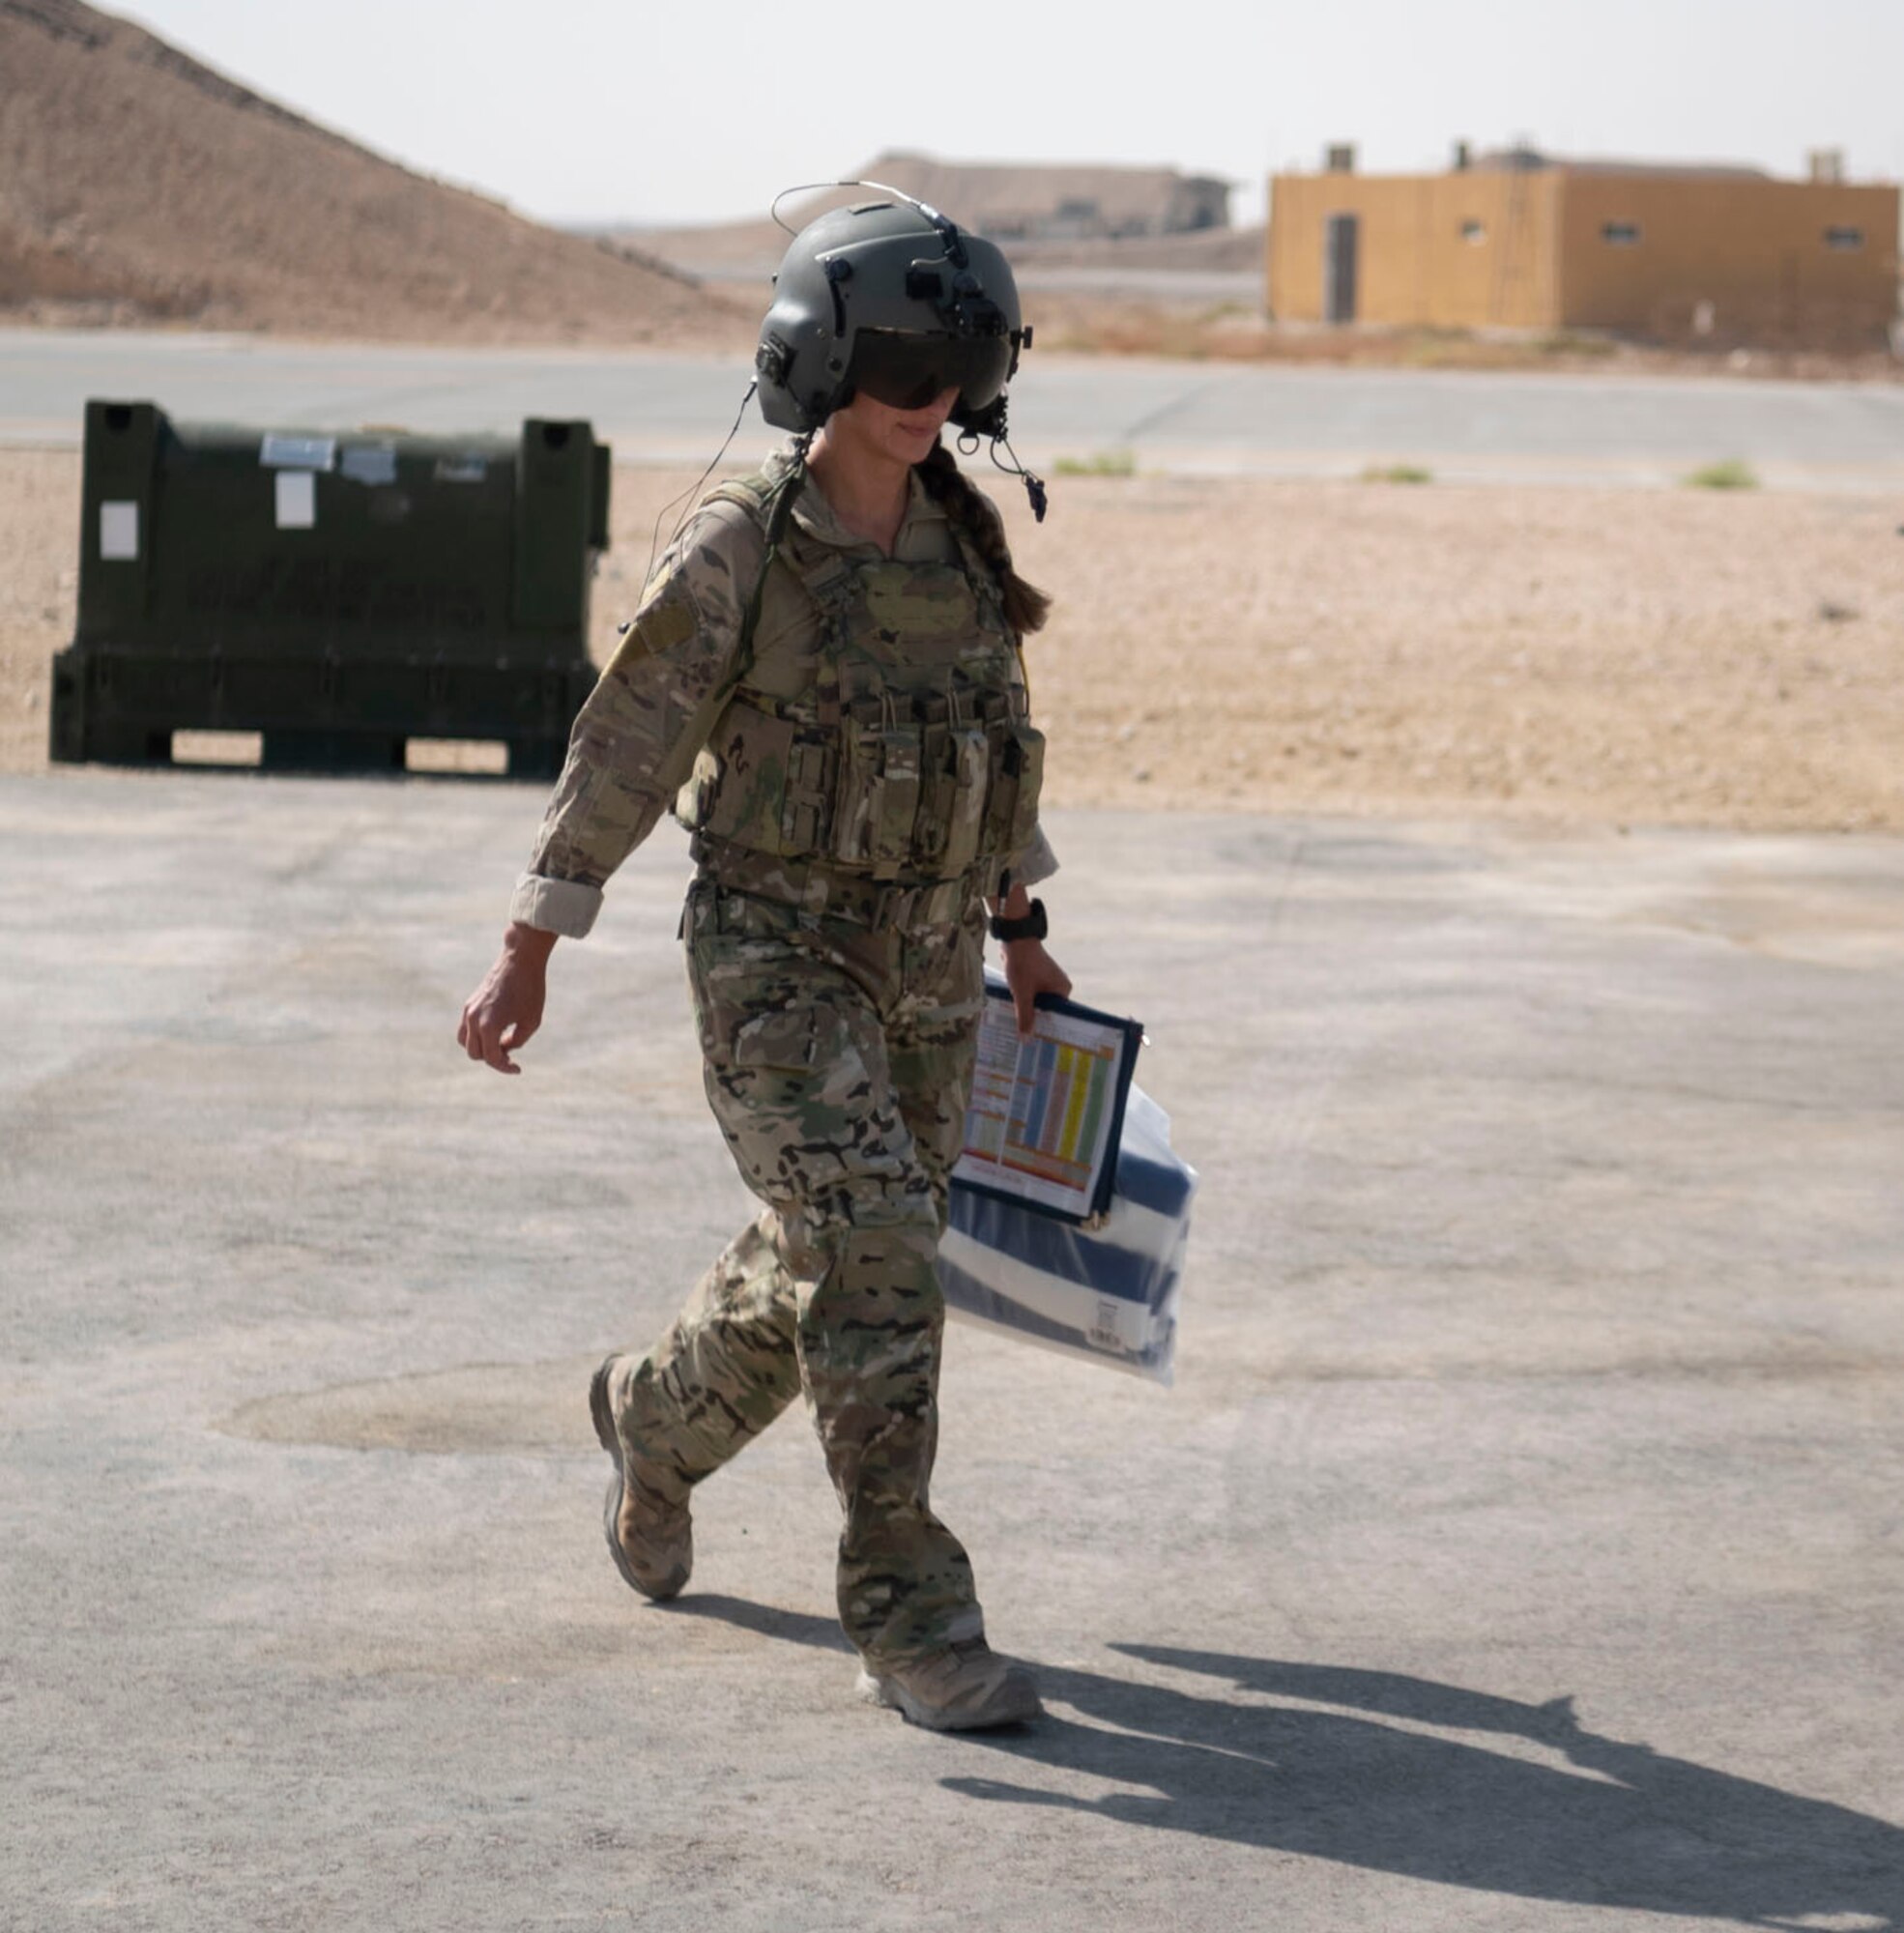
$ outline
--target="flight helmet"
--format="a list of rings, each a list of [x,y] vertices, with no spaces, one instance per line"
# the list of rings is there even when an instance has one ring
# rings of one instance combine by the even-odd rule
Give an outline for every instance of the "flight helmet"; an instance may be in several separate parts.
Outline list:
[[[756,369],[763,416],[770,425],[805,436],[861,389],[897,409],[919,409],[949,387],[960,392],[949,419],[963,432],[1000,440],[1005,435],[1007,385],[1033,332],[1023,325],[1015,280],[1001,250],[924,204],[882,188],[881,197],[823,215],[798,232],[783,258],[757,349]]]

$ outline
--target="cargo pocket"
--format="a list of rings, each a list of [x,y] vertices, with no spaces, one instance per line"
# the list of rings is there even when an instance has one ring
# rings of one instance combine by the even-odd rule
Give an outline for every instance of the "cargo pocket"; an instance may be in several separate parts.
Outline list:
[[[822,999],[751,1014],[734,1029],[727,1066],[730,1098],[764,1117],[784,1118],[795,1142],[812,1134],[828,1134],[865,1108],[869,1085],[866,1064],[844,1014]]]
[[[711,1066],[729,1063],[739,1028],[766,1011],[786,1009],[795,986],[801,957],[775,925],[776,915],[747,897],[727,893],[704,879],[691,887],[683,918],[689,983],[701,1050]]]
[[[823,1047],[837,1047],[841,1031],[838,1016],[828,1009],[803,1006],[758,1013],[743,1021],[733,1032],[729,1058],[736,1068],[803,1072],[824,1065]]]
[[[734,1030],[730,1059],[709,1065],[706,1088],[717,1121],[747,1185],[778,1207],[806,1208],[857,1173],[880,1172],[896,1164],[882,1144],[875,1102],[879,1089],[845,1014],[823,997],[749,1015]]]

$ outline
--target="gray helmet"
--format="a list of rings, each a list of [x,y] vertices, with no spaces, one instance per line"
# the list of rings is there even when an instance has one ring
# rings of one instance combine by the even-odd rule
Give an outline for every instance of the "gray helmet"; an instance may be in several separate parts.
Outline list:
[[[1032,335],[1023,325],[1012,271],[996,245],[961,230],[938,211],[896,194],[823,215],[796,234],[776,275],[774,298],[763,323],[755,362],[763,416],[769,424],[800,434],[814,432],[859,389],[901,408],[916,408],[950,387],[961,393],[949,419],[963,430],[998,439],[1005,431],[1005,388]]]

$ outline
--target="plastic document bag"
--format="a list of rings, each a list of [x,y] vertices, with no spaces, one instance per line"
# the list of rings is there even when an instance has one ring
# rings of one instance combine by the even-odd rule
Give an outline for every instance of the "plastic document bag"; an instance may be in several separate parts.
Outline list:
[[[1197,1175],[1169,1147],[1169,1116],[1135,1084],[1129,1089],[1111,1203],[1104,1215],[1081,1226],[952,1181],[948,1226],[939,1248],[938,1273],[949,1313],[1168,1385],[1172,1379],[1177,1304]]]

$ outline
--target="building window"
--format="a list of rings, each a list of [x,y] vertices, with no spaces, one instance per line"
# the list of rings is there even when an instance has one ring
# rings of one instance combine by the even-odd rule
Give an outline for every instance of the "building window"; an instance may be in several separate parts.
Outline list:
[[[1850,226],[1832,226],[1826,229],[1824,239],[1828,248],[1840,251],[1854,251],[1861,249],[1864,245],[1864,235],[1861,228]]]
[[[1461,222],[1460,233],[1461,239],[1467,244],[1477,245],[1484,244],[1486,238],[1486,224],[1480,220],[1468,219]]]
[[[1608,221],[1602,225],[1601,232],[1602,241],[1608,245],[1625,246],[1637,245],[1641,238],[1641,231],[1637,222]]]

